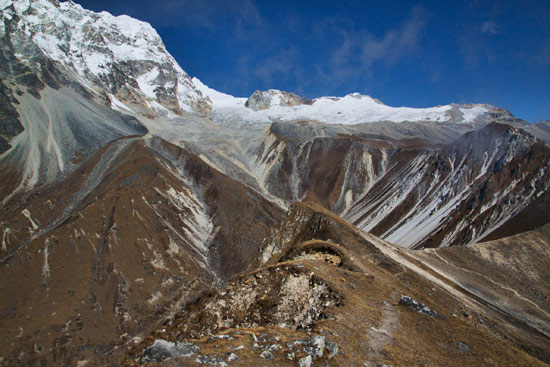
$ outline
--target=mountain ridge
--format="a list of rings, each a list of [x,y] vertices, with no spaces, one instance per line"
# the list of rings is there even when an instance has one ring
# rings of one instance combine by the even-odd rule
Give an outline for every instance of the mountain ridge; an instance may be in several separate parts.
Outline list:
[[[346,366],[386,364],[399,365],[421,364],[432,365],[461,365],[466,361],[483,365],[508,365],[512,359],[519,364],[546,365],[548,338],[533,329],[506,319],[488,303],[480,302],[459,287],[485,287],[501,276],[498,271],[485,273],[481,279],[468,286],[467,280],[452,277],[454,270],[448,266],[436,267],[437,261],[446,261],[459,266],[462,256],[440,258],[437,252],[449,253],[452,249],[435,249],[427,253],[419,253],[394,246],[372,235],[360,231],[333,213],[314,203],[295,203],[285,218],[269,236],[261,254],[263,265],[252,271],[241,274],[218,290],[190,303],[142,341],[128,346],[129,355],[124,360],[125,367],[149,363],[156,366],[181,366],[201,360],[245,366],[253,365],[259,361],[266,365],[297,365],[310,356],[315,363]],[[536,251],[541,257],[547,249],[544,231],[515,236],[516,241],[529,237],[524,252]],[[455,253],[485,251],[490,245],[454,247]],[[506,250],[491,245],[493,254],[503,254],[515,247],[505,238]],[[292,286],[300,289],[296,296],[277,297],[277,292],[284,293]],[[319,350],[306,348],[320,339],[333,345],[329,349],[327,344]],[[188,350],[180,354],[174,349],[162,347],[170,343],[183,346]],[[494,261],[488,253],[476,261]],[[288,312],[288,302],[301,312]],[[520,269],[515,269],[523,282],[527,279]],[[510,342],[521,347],[508,356],[513,347]],[[365,329],[368,335],[368,347],[364,341]],[[485,330],[507,338],[496,338]],[[527,354],[537,355],[540,360],[531,359]],[[533,313],[546,317],[539,309]],[[538,269],[547,276],[545,268]],[[424,337],[410,338],[419,334]]]

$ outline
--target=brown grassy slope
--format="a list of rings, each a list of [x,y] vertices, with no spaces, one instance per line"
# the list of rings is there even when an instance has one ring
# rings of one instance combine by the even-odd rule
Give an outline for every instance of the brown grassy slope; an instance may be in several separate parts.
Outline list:
[[[26,205],[3,213],[2,224],[11,231],[0,270],[0,365],[75,365],[94,358],[112,359],[114,348],[150,328],[168,315],[173,308],[215,285],[218,280],[244,270],[248,261],[248,254],[258,250],[243,247],[258,246],[270,227],[281,215],[280,210],[256,194],[208,166],[198,158],[176,147],[170,147],[179,154],[179,159],[172,162],[155,153],[140,139],[131,142],[108,164],[102,159],[109,147],[60,184],[29,199]],[[214,249],[201,255],[194,245],[190,224],[195,216],[193,210],[202,205],[212,219],[212,245],[236,254],[230,257]],[[98,185],[87,196],[76,198],[99,162],[103,176]],[[211,192],[224,190],[225,195],[215,199],[217,207],[209,206]],[[218,262],[231,264],[217,267],[208,265],[212,255],[219,256]],[[188,203],[184,205],[166,194],[172,189]],[[24,208],[28,210],[37,228],[21,213]],[[76,199],[77,204],[66,216],[63,211]],[[176,164],[180,164],[185,180],[177,174]],[[232,205],[232,211],[226,210],[223,205]],[[201,195],[203,203],[196,201]],[[233,226],[238,221],[242,227]],[[217,213],[224,210],[224,216]]]
[[[499,332],[523,346],[527,350],[549,362],[547,342],[550,335],[550,292],[548,286],[550,282],[550,224],[536,230],[493,241],[466,246],[420,251],[411,254],[430,267],[482,302],[488,304],[497,316],[508,321],[499,324],[503,328]]]
[[[472,307],[472,303],[448,291],[443,280],[432,282],[421,273],[410,269],[412,262],[425,272],[431,271],[407,255],[409,251],[399,250],[373,236],[363,234],[343,220],[315,204],[296,203],[288,216],[270,235],[264,243],[264,251],[271,255],[266,264],[255,271],[241,275],[217,291],[190,304],[137,346],[130,345],[131,355],[123,364],[127,366],[189,366],[205,360],[224,362],[231,366],[297,366],[299,359],[314,353],[307,347],[313,336],[324,336],[326,341],[338,344],[339,352],[330,359],[326,349],[320,358],[313,358],[314,366],[373,366],[384,364],[395,366],[542,366],[547,365],[505,338],[497,335],[494,323],[483,311],[483,307]],[[190,356],[170,358],[159,363],[147,361],[145,349],[158,339],[192,343],[196,348]],[[443,317],[431,317],[399,303],[401,295],[409,296],[437,311]],[[229,360],[230,352],[239,359]]]

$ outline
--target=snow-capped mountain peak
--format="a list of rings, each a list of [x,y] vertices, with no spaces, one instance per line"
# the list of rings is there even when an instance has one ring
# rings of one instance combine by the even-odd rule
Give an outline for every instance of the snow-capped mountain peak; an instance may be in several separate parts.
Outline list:
[[[206,86],[198,78],[193,78],[193,82],[201,92],[203,96],[208,97],[211,105],[213,119],[220,124],[224,124],[233,122],[266,123],[277,121],[311,120],[329,124],[336,124],[349,125],[381,121],[400,122],[420,122],[424,121],[444,123],[471,123],[484,122],[487,115],[494,107],[487,105],[458,105],[454,104],[427,108],[393,107],[386,105],[377,99],[357,93],[349,94],[343,97],[322,97],[311,100],[301,97],[293,93],[272,89],[265,91],[256,91],[248,98],[237,98],[214,90]]]
[[[136,20],[126,15],[114,16],[106,12],[96,13],[85,9],[71,1],[65,2],[42,0],[31,1],[25,0],[4,0],[0,3],[2,26],[0,33],[8,32],[11,40],[23,60],[32,49],[61,65],[74,75],[78,82],[90,91],[100,94],[107,94],[114,108],[121,108],[121,104],[135,111],[152,110],[161,115],[182,114],[184,110],[190,112],[199,110],[204,101],[189,77],[167,51],[159,35],[148,23]]]
[[[30,52],[41,53],[67,70],[86,89],[107,99],[111,108],[127,113],[142,114],[148,117],[162,116],[170,118],[189,112],[210,113],[213,120],[222,124],[234,121],[253,123],[268,123],[272,121],[313,120],[331,124],[356,124],[380,121],[403,122],[431,121],[440,122],[469,123],[481,121],[488,110],[484,105],[462,106],[449,105],[427,108],[390,107],[369,96],[353,93],[343,97],[322,97],[310,100],[293,93],[272,89],[265,91],[256,91],[248,98],[237,98],[208,87],[196,78],[191,79],[167,51],[160,37],[150,24],[136,20],[126,15],[114,16],[106,12],[96,13],[85,9],[71,1],[61,2],[54,0],[0,0],[1,19],[0,34],[7,32],[20,60],[25,60]]]

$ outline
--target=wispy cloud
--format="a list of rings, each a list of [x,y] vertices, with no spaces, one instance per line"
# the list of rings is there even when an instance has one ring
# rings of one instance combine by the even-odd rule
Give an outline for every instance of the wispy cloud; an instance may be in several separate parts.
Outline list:
[[[191,30],[217,32],[223,31],[227,32],[229,23],[233,25],[229,27],[237,35],[250,25],[257,25],[262,21],[257,8],[253,0],[164,0],[161,7],[156,2],[141,0],[136,0],[132,6],[140,18],[150,19],[166,27],[180,27],[184,26]]]
[[[353,75],[359,74],[364,77],[372,74],[376,66],[389,66],[418,51],[423,32],[426,26],[427,14],[423,9],[417,7],[412,10],[410,17],[397,28],[389,30],[381,36],[376,36],[372,33],[364,30],[357,31],[347,28],[347,24],[337,19],[331,21],[327,30],[338,36],[339,40],[337,48],[333,49],[328,64],[317,67],[318,74],[322,77],[329,80],[347,80]]]
[[[248,34],[263,26],[264,22],[261,16],[255,3],[251,0],[244,0],[240,1],[237,7],[233,9],[234,14],[232,17],[234,24],[234,31],[235,37],[241,41],[247,38]]]
[[[254,88],[278,88],[278,86],[295,86],[293,92],[311,94],[311,88],[315,88],[315,93],[330,93],[343,85],[357,84],[356,88],[360,88],[364,83],[381,69],[386,68],[418,53],[421,48],[421,41],[427,24],[428,14],[423,8],[417,7],[412,9],[410,15],[401,23],[381,34],[372,33],[362,25],[345,18],[334,17],[311,23],[298,22],[290,16],[285,23],[279,25],[280,29],[275,28],[273,24],[262,24],[256,35],[247,34],[249,45],[243,49],[236,66],[238,77],[233,83],[239,85],[244,89],[248,86]],[[305,49],[300,47],[301,44],[310,44],[326,56],[315,59],[304,53]]]
[[[287,79],[292,76],[296,76],[298,72],[297,68],[298,62],[298,51],[293,47],[287,49],[283,49],[276,53],[259,62],[258,65],[253,68],[252,73],[265,84],[273,85],[277,79]]]
[[[497,58],[497,54],[494,47],[494,43],[495,39],[486,37],[484,35],[494,36],[499,33],[499,28],[494,21],[488,21],[474,27],[472,24],[464,24],[462,33],[459,38],[460,50],[465,66],[471,70],[480,68],[487,64],[492,64]]]
[[[486,21],[481,25],[480,29],[483,34],[491,35],[495,35],[499,33],[498,30],[496,23],[493,21]]]
[[[239,84],[244,87],[249,87],[265,89],[274,88],[284,88],[283,85],[293,85],[297,87],[292,90],[288,90],[300,94],[309,83],[306,77],[305,79],[306,71],[302,68],[301,53],[296,47],[290,46],[288,47],[279,49],[278,52],[272,52],[261,57],[252,53],[245,53],[239,59],[237,65],[237,70],[238,76],[234,82]]]

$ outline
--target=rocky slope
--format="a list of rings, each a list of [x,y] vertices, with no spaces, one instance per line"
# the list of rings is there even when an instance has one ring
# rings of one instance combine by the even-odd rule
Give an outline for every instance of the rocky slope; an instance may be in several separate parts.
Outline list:
[[[533,345],[528,348],[531,353],[541,355],[545,349],[544,344],[550,333],[550,316],[547,291],[544,286],[550,275],[547,264],[550,252],[550,224],[534,230],[494,241],[480,243],[473,246],[462,246],[411,253],[413,257],[419,259],[435,271],[452,280],[459,287],[490,306],[497,312],[510,318],[512,325],[524,324],[531,331],[526,333],[528,338],[522,337]],[[510,335],[510,330],[502,335]],[[513,330],[513,325],[507,327]]]
[[[96,356],[111,352],[118,345],[146,330],[171,312],[174,307],[247,268],[261,241],[281,216],[281,211],[254,192],[213,169],[192,154],[157,138],[147,141],[136,137],[115,141],[99,152],[65,180],[45,190],[22,205],[4,208],[1,215],[3,233],[0,288],[4,296],[0,300],[2,327],[1,334],[2,365],[76,365]]]
[[[523,210],[530,203],[544,195],[548,188],[548,158],[550,154],[548,146],[522,130],[504,124],[494,123],[464,134],[458,139],[448,142],[446,137],[439,137],[439,145],[421,137],[396,139],[381,135],[367,134],[358,127],[354,131],[331,129],[303,124],[276,123],[272,125],[254,154],[263,172],[262,185],[274,195],[287,201],[310,200],[318,202],[364,229],[401,246],[411,247],[442,246],[471,243],[475,242],[494,230]]]
[[[391,242],[410,247],[438,247],[476,242],[520,212],[531,202],[546,193],[549,172],[547,161],[550,152],[548,146],[521,131],[506,125],[494,124],[466,135],[439,150],[401,153],[394,167],[361,199],[355,203],[344,215],[361,228],[381,236]]]
[[[523,255],[517,265],[548,254],[548,234],[530,234],[503,241],[507,244],[504,251],[497,245],[484,244],[455,248],[454,257],[445,256],[453,250],[435,250],[416,256],[417,252],[400,249],[371,235],[363,233],[331,213],[313,204],[295,204],[285,220],[268,236],[263,253],[267,262],[257,270],[241,275],[216,292],[189,304],[141,342],[127,344],[128,355],[122,365],[131,366],[184,366],[198,364],[229,366],[271,365],[276,366],[374,366],[381,365],[404,366],[522,365],[543,366],[549,361],[548,348],[550,341],[543,323],[532,329],[529,321],[515,318],[510,308],[493,308],[494,304],[468,295],[473,288],[457,278],[454,267],[438,267],[434,261],[449,259],[456,265],[459,261],[493,261],[510,251],[521,251]],[[487,285],[503,276],[497,263],[479,276],[473,287]],[[518,296],[503,289],[496,298],[503,304],[523,301]],[[546,318],[547,306],[539,301],[529,314],[533,317]],[[545,269],[534,266],[532,275],[547,277]],[[520,282],[531,277],[513,268]],[[538,298],[548,297],[548,291],[537,287]]]

